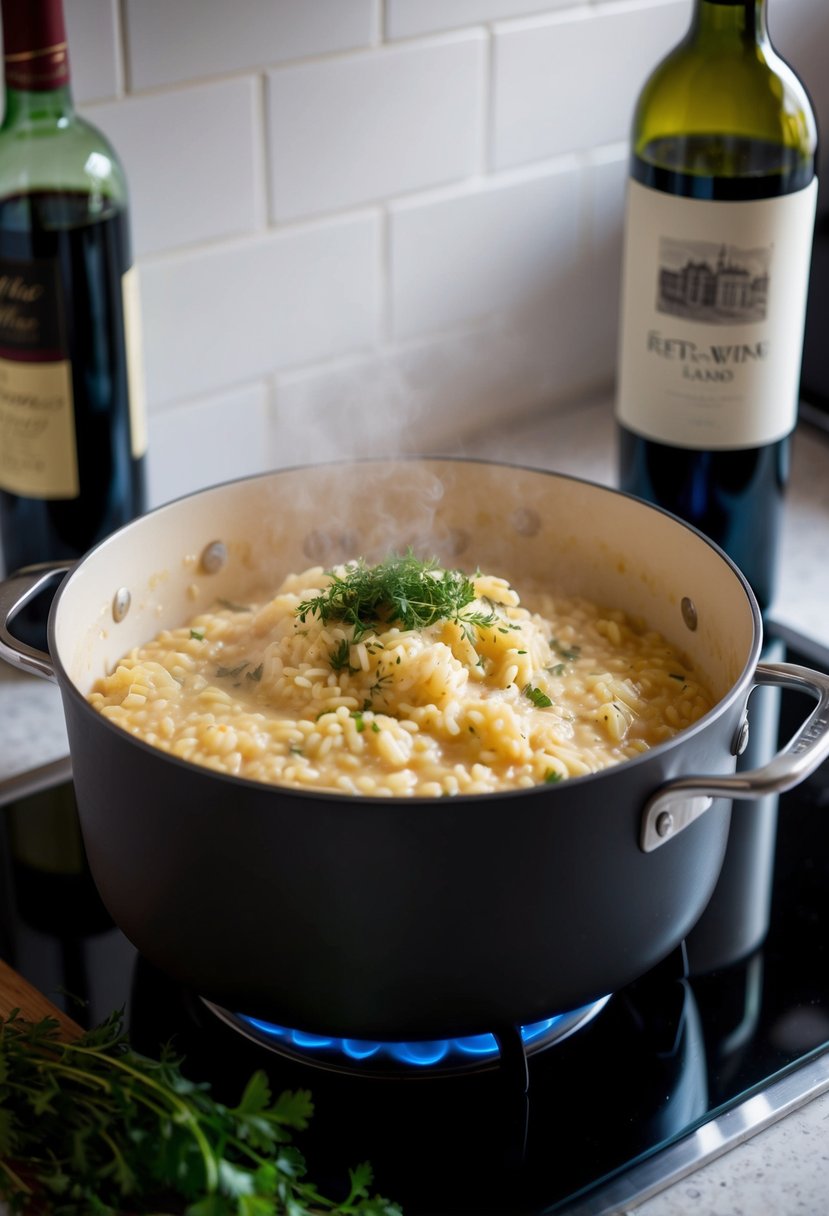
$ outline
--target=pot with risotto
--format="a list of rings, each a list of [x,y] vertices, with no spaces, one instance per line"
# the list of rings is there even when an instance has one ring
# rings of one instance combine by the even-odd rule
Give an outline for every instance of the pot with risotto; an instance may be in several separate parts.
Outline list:
[[[71,569],[38,567],[11,576],[0,589],[0,652],[7,660],[58,682],[64,705],[81,826],[92,873],[113,919],[149,961],[219,1007],[311,1032],[381,1040],[469,1035],[536,1021],[596,1001],[648,971],[680,943],[704,910],[716,883],[728,838],[731,801],[791,787],[829,753],[829,676],[787,664],[760,664],[761,616],[744,577],[714,545],[672,516],[604,487],[539,470],[452,458],[354,462],[290,469],[212,488],[167,505],[120,530]],[[801,687],[818,701],[796,738],[765,767],[735,776],[736,756],[745,740],[749,693],[758,683]],[[49,580],[65,574],[51,605],[48,655],[14,639],[14,616]]]

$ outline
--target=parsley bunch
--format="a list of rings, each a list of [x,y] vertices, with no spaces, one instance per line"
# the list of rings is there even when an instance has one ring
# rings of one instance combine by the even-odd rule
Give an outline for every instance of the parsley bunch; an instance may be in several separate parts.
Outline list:
[[[116,1216],[121,1212],[213,1216],[401,1216],[398,1206],[370,1193],[372,1170],[366,1163],[350,1171],[350,1194],[339,1204],[321,1195],[305,1175],[304,1160],[291,1141],[291,1133],[305,1128],[314,1109],[308,1091],[286,1092],[273,1100],[264,1072],[252,1074],[236,1107],[225,1107],[211,1096],[208,1085],[191,1082],[180,1072],[180,1061],[168,1053],[153,1061],[128,1047],[118,1013],[73,1042],[61,1041],[54,1018],[28,1023],[16,1011],[0,1023],[0,1195],[14,1212],[48,1213],[52,1216]]]
[[[328,572],[332,582],[323,593],[298,605],[296,612],[303,623],[309,613],[318,615],[322,622],[339,620],[353,626],[355,641],[377,626],[399,623],[406,630],[423,628],[442,620],[458,621],[467,631],[471,626],[492,627],[501,622],[495,611],[463,611],[476,597],[473,581],[462,571],[442,568],[435,559],[421,561],[409,548],[404,555],[392,554],[371,567],[362,558],[348,566],[344,575]]]

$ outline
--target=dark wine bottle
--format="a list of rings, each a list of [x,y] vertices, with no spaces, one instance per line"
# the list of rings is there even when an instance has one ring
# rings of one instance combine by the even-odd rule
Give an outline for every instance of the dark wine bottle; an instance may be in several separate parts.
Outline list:
[[[145,509],[145,434],[136,274],[130,250],[127,185],[119,159],[102,134],[75,113],[71,96],[64,19],[60,0],[2,0],[5,71],[5,113],[0,133],[0,526],[6,571],[38,561],[78,559],[101,539]]]
[[[775,592],[784,493],[788,479],[790,442],[797,418],[799,376],[817,188],[815,119],[803,85],[773,49],[767,33],[765,0],[696,0],[690,29],[680,44],[656,67],[639,96],[633,122],[626,222],[617,403],[620,487],[679,515],[717,542],[744,572],[763,608],[770,606]]]

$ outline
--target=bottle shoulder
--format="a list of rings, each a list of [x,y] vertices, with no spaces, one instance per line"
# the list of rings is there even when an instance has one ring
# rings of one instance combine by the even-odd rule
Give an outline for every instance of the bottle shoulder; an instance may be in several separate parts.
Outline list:
[[[36,191],[73,191],[108,200],[119,205],[127,205],[128,185],[120,158],[104,134],[84,117],[73,111],[69,114],[33,115],[29,121],[4,122],[0,130],[0,198]]]
[[[692,135],[739,137],[777,144],[793,150],[807,158],[814,157],[817,146],[817,126],[807,91],[793,70],[768,44],[719,47],[706,47],[689,40],[676,47],[655,69],[640,92],[634,112],[631,141],[638,152],[655,141],[674,135],[685,137]]]

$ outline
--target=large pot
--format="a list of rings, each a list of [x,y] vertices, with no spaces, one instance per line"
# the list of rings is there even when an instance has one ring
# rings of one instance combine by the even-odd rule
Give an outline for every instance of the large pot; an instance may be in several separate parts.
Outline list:
[[[63,579],[51,608],[47,655],[14,641],[7,624],[55,569],[21,572],[0,588],[0,654],[17,665],[57,680],[62,695],[82,829],[92,874],[115,922],[149,961],[218,1005],[307,1031],[381,1039],[473,1034],[532,1021],[591,1002],[644,974],[681,942],[706,906],[717,879],[729,833],[730,799],[790,788],[829,752],[829,677],[789,665],[758,665],[762,622],[749,586],[731,562],[701,535],[659,510],[600,486],[548,473],[470,460],[365,461],[287,470],[217,487],[174,502],[126,526],[92,551]],[[90,708],[84,694],[126,651],[223,597],[238,600],[296,570],[360,555],[372,560],[410,544],[451,565],[503,574],[519,588],[538,582],[643,616],[704,672],[718,700],[714,710],[679,737],[619,766],[552,786],[452,799],[366,798],[266,786],[182,762],[130,736]],[[789,747],[760,771],[732,775],[745,734],[748,694],[757,683],[797,685],[817,696],[819,705]]]

